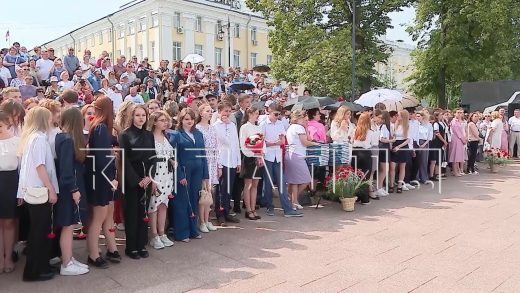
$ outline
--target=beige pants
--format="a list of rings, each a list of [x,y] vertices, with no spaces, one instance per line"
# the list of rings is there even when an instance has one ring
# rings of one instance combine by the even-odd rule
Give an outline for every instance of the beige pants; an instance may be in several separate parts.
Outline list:
[[[513,153],[515,144],[517,145],[517,157],[520,157],[520,132],[518,132],[510,131],[509,138],[509,155],[513,157]]]

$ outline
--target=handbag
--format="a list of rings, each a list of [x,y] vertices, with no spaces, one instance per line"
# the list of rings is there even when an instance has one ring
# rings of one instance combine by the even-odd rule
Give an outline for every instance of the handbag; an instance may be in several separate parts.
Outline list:
[[[202,205],[206,206],[210,206],[213,204],[213,200],[211,192],[206,184],[203,184],[203,186],[201,190],[199,192],[199,204]]]
[[[46,203],[47,202],[49,198],[48,189],[45,187],[26,187],[25,190],[24,201],[29,204],[37,205]]]

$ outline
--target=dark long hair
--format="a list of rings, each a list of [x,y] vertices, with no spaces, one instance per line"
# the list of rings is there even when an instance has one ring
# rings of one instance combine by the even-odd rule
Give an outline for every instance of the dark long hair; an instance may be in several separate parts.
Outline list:
[[[89,134],[93,133],[95,127],[103,123],[107,125],[108,130],[109,134],[112,134],[113,126],[113,107],[112,100],[106,96],[102,95],[97,98],[93,103],[95,111],[94,118],[90,126]]]
[[[383,110],[381,114],[382,116],[382,124],[386,126],[387,129],[390,133],[390,115],[388,111],[384,110]]]
[[[86,145],[84,136],[83,131],[83,116],[80,110],[74,107],[72,107],[64,111],[61,116],[61,120],[60,124],[63,131],[71,136],[74,143],[74,152],[76,161],[81,162],[85,161],[86,154],[84,149]]]
[[[194,120],[194,124],[190,130],[192,132],[194,131],[196,123],[195,122],[197,120],[197,116],[194,111],[190,108],[189,107],[181,110],[178,116],[177,125],[177,129],[179,130],[183,130],[182,124],[185,116],[188,115]]]
[[[259,113],[259,109],[252,107],[250,107],[246,109],[242,120],[242,125],[248,122],[249,122],[249,116],[254,113],[258,111]],[[257,125],[257,122],[255,122],[255,125]]]

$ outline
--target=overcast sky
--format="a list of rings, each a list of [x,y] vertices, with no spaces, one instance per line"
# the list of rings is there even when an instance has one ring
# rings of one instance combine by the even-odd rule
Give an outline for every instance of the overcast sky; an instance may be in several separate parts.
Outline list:
[[[103,17],[119,9],[121,5],[130,1],[128,0],[99,0],[77,1],[63,0],[56,0],[52,1],[37,1],[31,2],[29,9],[10,9],[4,12],[0,21],[0,47],[7,47],[5,35],[9,28],[11,43],[17,41],[30,50],[35,46],[57,38],[79,27],[95,20]],[[413,44],[403,25],[410,24],[413,20],[415,13],[413,9],[409,8],[401,12],[391,14],[393,29],[388,31],[387,38],[391,40],[402,40],[406,43]]]

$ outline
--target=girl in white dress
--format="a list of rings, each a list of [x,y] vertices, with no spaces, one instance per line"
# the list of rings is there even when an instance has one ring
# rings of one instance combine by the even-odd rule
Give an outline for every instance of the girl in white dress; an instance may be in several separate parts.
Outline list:
[[[174,150],[165,135],[165,130],[169,128],[171,118],[165,111],[156,111],[150,115],[148,126],[148,130],[153,132],[155,142],[156,160],[155,169],[153,175],[152,193],[149,204],[148,211],[150,218],[150,224],[152,235],[150,245],[156,249],[172,246],[174,243],[169,239],[165,233],[165,224],[166,220],[168,203],[173,198],[174,186],[174,171],[175,163],[172,159],[174,156]]]

